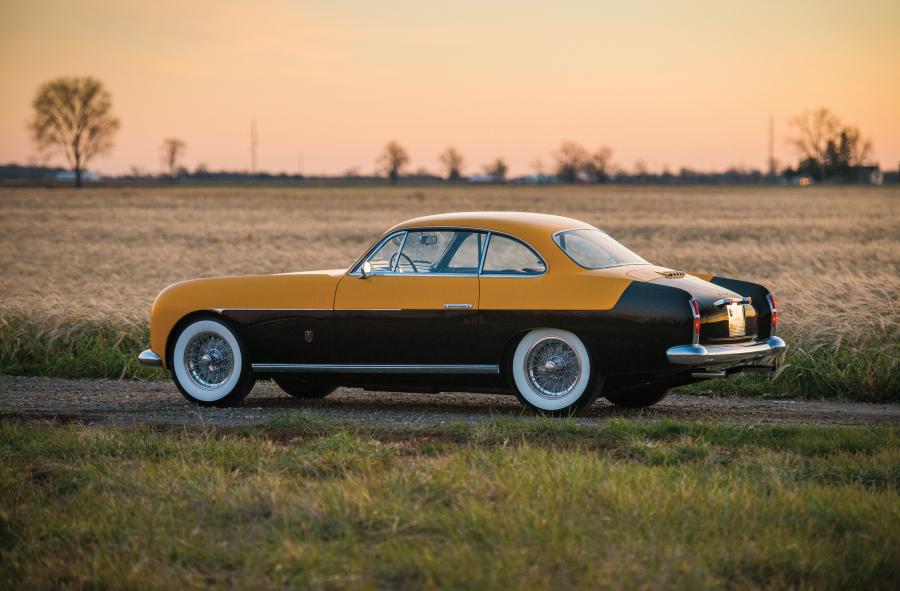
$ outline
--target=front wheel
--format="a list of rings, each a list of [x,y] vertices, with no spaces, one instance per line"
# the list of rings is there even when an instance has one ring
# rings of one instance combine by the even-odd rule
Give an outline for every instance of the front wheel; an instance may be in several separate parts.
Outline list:
[[[558,329],[543,328],[533,330],[524,336],[514,351],[509,369],[517,396],[529,408],[540,413],[555,416],[570,416],[590,406],[596,397],[596,390],[593,386],[591,361],[587,349],[579,338],[571,332]]]
[[[237,336],[225,322],[210,318],[200,318],[186,325],[179,334],[172,350],[170,362],[173,378],[179,390],[188,401],[198,405],[223,407],[236,405],[246,397],[255,382],[255,377]]]

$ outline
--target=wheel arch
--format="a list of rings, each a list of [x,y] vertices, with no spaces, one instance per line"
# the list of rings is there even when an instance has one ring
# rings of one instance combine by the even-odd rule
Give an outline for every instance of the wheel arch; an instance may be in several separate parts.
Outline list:
[[[226,325],[235,335],[242,347],[246,346],[239,328],[230,320],[222,314],[213,310],[195,310],[184,315],[176,322],[166,336],[164,362],[164,368],[171,371],[172,365],[172,361],[171,357],[177,338],[185,327],[197,320],[205,318],[217,320]]]

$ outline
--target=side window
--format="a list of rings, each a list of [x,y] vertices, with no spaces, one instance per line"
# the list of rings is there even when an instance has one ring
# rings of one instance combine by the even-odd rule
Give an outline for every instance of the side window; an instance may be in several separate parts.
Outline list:
[[[440,260],[451,244],[455,235],[453,231],[425,230],[421,231],[409,231],[395,270],[399,273],[428,273],[433,271],[432,267]]]
[[[501,235],[492,234],[489,242],[482,273],[486,275],[491,274],[534,275],[543,273],[546,269],[546,265],[540,257],[530,248],[518,241]]]
[[[448,253],[449,259],[444,272],[477,274],[482,250],[486,234],[479,232],[458,232],[452,254]]]
[[[410,231],[404,244],[395,269],[398,273],[436,273],[477,274],[480,249],[485,234],[475,232],[444,230],[422,230],[420,231]]]
[[[397,261],[397,253],[403,240],[404,233],[402,232],[392,237],[384,243],[367,259],[372,269],[373,273],[385,273],[390,271],[392,267]]]

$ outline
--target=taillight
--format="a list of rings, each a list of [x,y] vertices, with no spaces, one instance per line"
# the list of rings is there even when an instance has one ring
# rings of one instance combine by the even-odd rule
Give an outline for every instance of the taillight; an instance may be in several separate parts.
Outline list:
[[[699,344],[701,321],[699,306],[695,298],[691,297],[689,301],[693,317],[693,333],[692,344],[696,345]]]
[[[766,297],[771,313],[771,326],[770,335],[774,335],[776,333],[777,319],[777,310],[775,300],[773,294],[769,293]]]

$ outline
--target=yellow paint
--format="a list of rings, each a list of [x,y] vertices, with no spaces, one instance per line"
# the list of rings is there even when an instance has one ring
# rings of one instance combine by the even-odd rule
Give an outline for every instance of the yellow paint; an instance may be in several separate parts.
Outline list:
[[[478,308],[478,277],[453,277],[410,274],[406,275],[371,276],[364,279],[360,277],[348,275],[340,281],[335,298],[334,308],[338,310],[357,309],[395,309],[426,310],[443,309],[444,304],[470,304],[473,310]]]
[[[226,308],[311,308],[332,309],[335,287],[347,270],[326,271],[259,276],[223,277],[186,281],[169,286],[158,295],[151,309],[151,350],[165,359],[166,347],[170,332],[180,319],[193,312]]]
[[[584,271],[573,274],[549,274],[539,277],[499,277],[481,276],[480,281],[480,310],[607,310],[613,307],[631,281],[622,274],[616,273],[603,274],[597,271]]]

